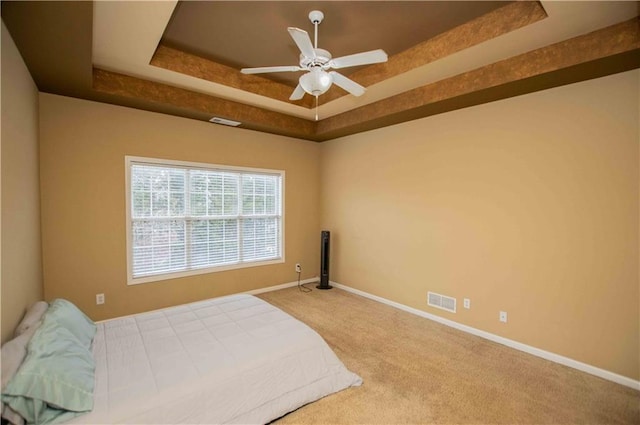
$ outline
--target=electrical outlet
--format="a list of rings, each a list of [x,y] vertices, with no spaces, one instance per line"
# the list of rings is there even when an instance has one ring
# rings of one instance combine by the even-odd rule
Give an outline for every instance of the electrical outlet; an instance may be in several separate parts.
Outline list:
[[[101,305],[105,303],[105,297],[103,293],[99,293],[101,294],[96,294],[96,303],[97,305]]]
[[[506,323],[507,321],[507,312],[501,311],[500,310],[499,317],[500,322],[502,322]]]
[[[471,299],[465,298],[463,300],[463,305],[465,309],[470,309],[470,300]]]
[[[300,263],[296,263],[295,267],[295,271],[298,273],[301,273],[302,270],[301,265]]]

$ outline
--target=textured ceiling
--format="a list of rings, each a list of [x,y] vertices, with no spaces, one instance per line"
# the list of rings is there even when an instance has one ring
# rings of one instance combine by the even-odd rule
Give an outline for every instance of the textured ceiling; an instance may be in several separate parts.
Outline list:
[[[162,38],[162,44],[238,69],[246,67],[292,65],[298,65],[300,52],[287,32],[287,27],[293,26],[307,31],[313,41],[314,27],[308,17],[310,11],[318,9],[324,13],[325,18],[319,26],[318,47],[330,51],[333,57],[337,57],[381,48],[390,56],[397,54],[435,36],[479,17],[506,4],[502,1],[467,1],[445,2],[405,1],[367,1],[299,2],[283,1],[275,2],[255,1],[189,2],[179,1]],[[266,74],[264,77],[296,87],[300,73]],[[357,67],[340,70],[344,74],[349,76]]]
[[[241,128],[321,141],[465,107],[640,67],[640,31],[637,2],[609,1],[428,2],[362,1],[247,2],[221,1],[200,2],[150,1],[51,2],[14,1],[1,3],[2,18],[41,91],[109,103],[202,120],[216,116],[242,122]],[[334,86],[319,98],[318,120],[311,95],[293,103],[288,99],[299,73],[292,73],[293,80],[283,80],[281,75],[242,75],[238,68],[246,67],[296,64],[298,53],[285,28],[295,25],[312,33],[313,28],[307,16],[311,9],[321,9],[326,15],[319,29],[319,46],[331,51],[334,57],[383,47],[389,54],[389,62],[353,68],[348,76],[368,89],[362,97],[355,97]]]

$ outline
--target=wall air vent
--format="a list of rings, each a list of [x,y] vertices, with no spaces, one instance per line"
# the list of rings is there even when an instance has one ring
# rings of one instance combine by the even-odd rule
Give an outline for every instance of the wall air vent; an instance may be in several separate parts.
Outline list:
[[[428,305],[434,307],[439,308],[456,314],[456,299],[451,297],[446,296],[428,291]]]
[[[213,123],[225,125],[234,127],[238,126],[242,123],[240,122],[234,121],[218,117],[214,117],[209,120],[209,121]]]

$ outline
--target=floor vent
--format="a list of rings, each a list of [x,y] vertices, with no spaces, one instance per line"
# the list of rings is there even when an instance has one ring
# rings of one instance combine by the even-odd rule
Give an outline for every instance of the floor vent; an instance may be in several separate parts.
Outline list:
[[[442,295],[428,291],[428,305],[434,307],[439,308],[456,314],[456,299],[454,298]]]

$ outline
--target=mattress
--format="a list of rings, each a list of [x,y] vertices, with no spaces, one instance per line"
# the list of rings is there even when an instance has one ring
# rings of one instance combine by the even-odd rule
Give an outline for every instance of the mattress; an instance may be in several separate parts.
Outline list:
[[[311,328],[275,307],[253,296],[244,294],[213,299],[98,323],[92,348],[96,363],[93,412],[75,418],[67,423],[149,423],[160,424],[267,423],[303,405],[362,382],[360,377],[347,370],[322,338]]]

